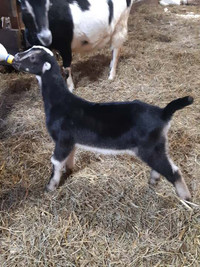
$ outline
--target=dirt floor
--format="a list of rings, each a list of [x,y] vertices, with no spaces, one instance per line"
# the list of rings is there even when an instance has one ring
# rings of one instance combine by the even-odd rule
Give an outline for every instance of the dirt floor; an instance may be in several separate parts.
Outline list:
[[[27,74],[12,72],[0,72],[0,266],[6,267],[23,266],[171,266],[200,266],[200,130],[200,18],[189,18],[188,12],[200,13],[200,8],[185,6],[168,8],[168,12],[164,12],[164,7],[155,7],[148,6],[139,8],[137,13],[131,14],[129,21],[129,37],[124,46],[119,64],[115,81],[111,82],[107,80],[111,55],[109,49],[80,57],[76,54],[73,61],[73,73],[76,89],[74,93],[90,101],[118,101],[138,99],[164,107],[166,103],[178,97],[192,95],[195,99],[194,104],[178,112],[174,115],[169,135],[170,155],[181,170],[192,193],[192,203],[197,205],[183,204],[176,195],[173,187],[163,178],[155,188],[148,185],[149,169],[144,163],[129,156],[105,156],[78,150],[76,154],[76,166],[74,172],[62,186],[54,193],[45,193],[44,188],[52,171],[50,161],[53,145],[45,127],[43,104],[35,77]]]

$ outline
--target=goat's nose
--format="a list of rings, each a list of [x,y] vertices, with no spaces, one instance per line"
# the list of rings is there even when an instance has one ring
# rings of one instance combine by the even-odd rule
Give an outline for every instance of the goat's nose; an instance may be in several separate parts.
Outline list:
[[[46,29],[44,30],[42,30],[39,34],[38,32],[37,36],[39,40],[39,41],[43,44],[41,45],[48,46],[51,44],[52,40],[52,35],[50,30]]]

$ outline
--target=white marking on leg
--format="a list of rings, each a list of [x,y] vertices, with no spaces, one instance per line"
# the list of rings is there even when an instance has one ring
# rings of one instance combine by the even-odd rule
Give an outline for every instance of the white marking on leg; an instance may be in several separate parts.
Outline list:
[[[121,48],[120,50],[120,48],[115,48],[113,51],[113,58],[110,64],[111,68],[110,74],[108,79],[111,80],[113,80],[116,74],[116,70],[119,57]]]
[[[160,179],[160,174],[154,170],[152,169],[151,171],[149,183],[152,185],[156,185]]]
[[[61,176],[67,160],[67,158],[61,162],[57,161],[52,155],[51,161],[54,167],[54,171],[53,176],[49,182],[47,186],[47,190],[50,191],[54,191],[58,186],[60,182]]]
[[[173,173],[177,172],[178,170],[179,172],[179,169],[169,157],[168,158],[169,162],[170,162]]]
[[[184,178],[183,178],[179,169],[169,157],[168,155],[168,159],[172,169],[173,174],[179,173],[180,177],[177,181],[175,181],[174,185],[176,189],[177,195],[181,198],[185,200],[190,199],[191,197],[191,195],[187,186],[184,180]]]
[[[67,72],[69,76],[67,79],[67,85],[70,92],[72,92],[74,89],[74,85],[71,73],[71,68],[63,68],[65,73]]]

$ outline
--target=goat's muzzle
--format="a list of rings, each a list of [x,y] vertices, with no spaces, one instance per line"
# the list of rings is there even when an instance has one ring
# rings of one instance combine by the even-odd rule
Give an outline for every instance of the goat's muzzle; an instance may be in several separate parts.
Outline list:
[[[20,58],[18,54],[17,53],[14,57],[14,59],[12,63],[12,65],[16,70],[20,70],[21,65]]]
[[[52,42],[52,35],[50,30],[46,29],[44,30],[43,30],[39,33],[37,34],[37,38],[38,38],[42,45],[47,46],[49,46]]]

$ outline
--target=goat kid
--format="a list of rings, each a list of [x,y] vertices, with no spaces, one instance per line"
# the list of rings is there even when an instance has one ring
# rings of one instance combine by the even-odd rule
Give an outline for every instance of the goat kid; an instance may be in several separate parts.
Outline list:
[[[47,46],[49,46],[52,40],[52,47],[59,51],[63,61],[63,67],[66,74],[68,87],[71,92],[74,88],[74,86],[71,74],[72,51],[81,53],[103,48],[107,44],[109,43],[113,52],[113,57],[110,66],[109,80],[114,79],[121,48],[127,36],[127,23],[132,4],[141,0],[50,0],[40,0],[36,1],[32,0],[21,0],[22,17],[26,28],[26,35],[27,39],[31,45],[41,44]]]
[[[59,67],[51,51],[46,48],[38,46],[34,47],[24,52],[16,54],[14,60],[13,65],[16,69],[35,74],[39,81],[41,86],[45,112],[46,116],[46,123],[48,131],[55,143],[55,148],[51,161],[53,165],[53,173],[47,186],[47,190],[52,191],[58,187],[64,166],[71,170],[74,165],[74,154],[77,147],[96,152],[110,154],[127,153],[131,155],[137,156],[152,168],[150,179],[150,184],[155,184],[159,179],[160,174],[175,186],[178,195],[185,200],[190,198],[190,193],[180,172],[177,166],[173,163],[168,154],[167,137],[167,133],[170,126],[170,120],[173,114],[176,110],[181,109],[193,102],[193,97],[188,97],[180,98],[171,102],[164,108],[157,107],[137,100],[130,102],[93,103],[80,98],[72,94],[68,89],[64,80],[61,75]]]

